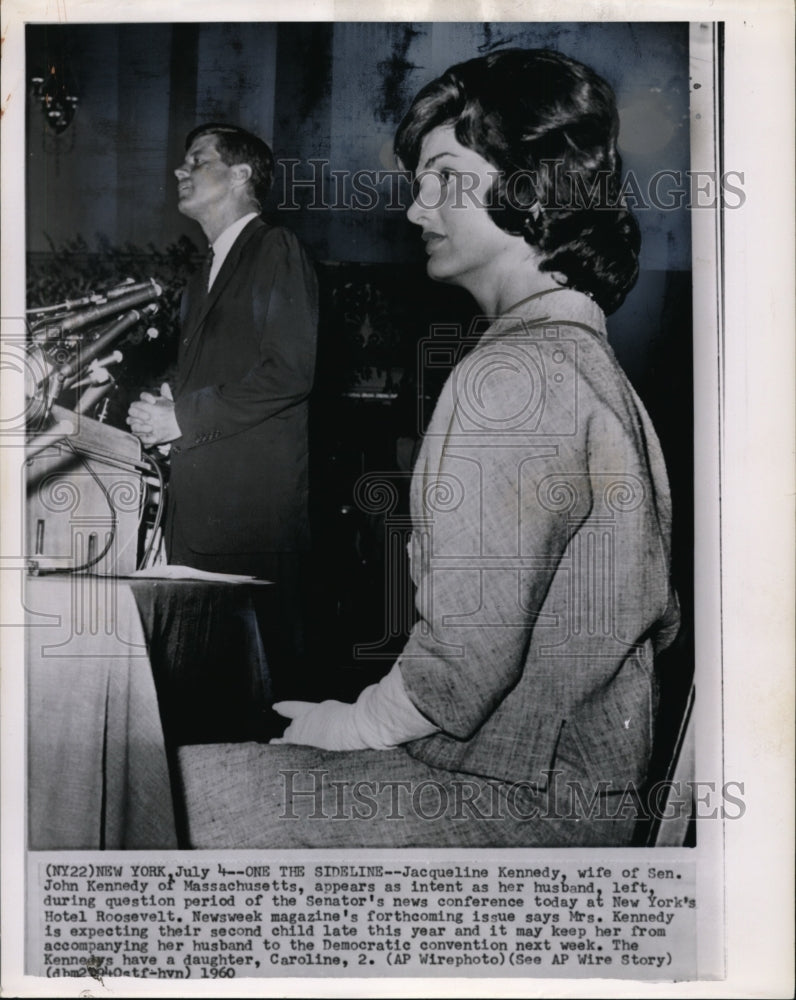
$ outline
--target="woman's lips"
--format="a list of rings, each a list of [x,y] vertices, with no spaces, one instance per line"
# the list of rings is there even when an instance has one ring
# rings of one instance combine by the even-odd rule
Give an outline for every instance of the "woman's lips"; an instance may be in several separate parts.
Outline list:
[[[426,232],[421,236],[426,245],[426,252],[430,253],[445,237],[441,234],[434,232]]]

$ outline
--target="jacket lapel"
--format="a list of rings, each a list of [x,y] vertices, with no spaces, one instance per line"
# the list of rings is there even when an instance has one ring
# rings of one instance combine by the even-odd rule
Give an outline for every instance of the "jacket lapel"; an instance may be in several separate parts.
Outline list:
[[[190,278],[185,290],[181,316],[182,335],[186,344],[197,329],[199,313],[203,308],[206,292],[202,285],[203,274],[201,269]]]
[[[218,300],[224,288],[237,268],[243,249],[256,232],[265,225],[260,218],[250,220],[241,232],[226,257],[214,281],[211,290],[206,293],[194,282],[190,287],[190,297],[187,315],[187,324],[183,335],[190,345],[208,313]]]

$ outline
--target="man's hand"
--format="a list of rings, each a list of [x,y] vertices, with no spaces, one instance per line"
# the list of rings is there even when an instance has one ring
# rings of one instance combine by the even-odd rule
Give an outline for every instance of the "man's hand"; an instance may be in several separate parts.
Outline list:
[[[181,436],[181,431],[177,422],[172,394],[168,384],[164,383],[161,388],[161,395],[157,397],[147,392],[142,393],[140,399],[130,406],[126,420],[133,434],[137,435],[144,446],[149,447],[170,442]]]

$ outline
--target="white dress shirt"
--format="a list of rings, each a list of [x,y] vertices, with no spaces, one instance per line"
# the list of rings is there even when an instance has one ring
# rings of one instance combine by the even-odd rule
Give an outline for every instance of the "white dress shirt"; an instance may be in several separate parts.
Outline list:
[[[252,211],[238,219],[223,231],[217,239],[212,244],[213,257],[208,282],[208,291],[211,287],[222,265],[232,246],[240,233],[251,220],[258,217],[258,213]]]

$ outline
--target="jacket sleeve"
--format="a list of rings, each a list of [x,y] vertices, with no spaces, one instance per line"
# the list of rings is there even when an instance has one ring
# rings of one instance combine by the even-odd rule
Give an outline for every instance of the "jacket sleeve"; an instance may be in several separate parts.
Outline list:
[[[315,362],[318,315],[317,279],[312,263],[295,236],[286,229],[272,230],[260,251],[250,293],[258,350],[258,362],[238,380],[207,386],[180,396],[175,403],[176,416],[182,435],[177,444],[181,450],[233,435],[272,418],[307,398],[312,386]]]
[[[479,411],[484,414],[483,429],[468,427],[462,408],[472,410],[472,402],[457,400],[455,384],[448,384],[441,400],[443,414],[450,419],[431,421],[441,433],[426,442],[425,455],[415,473],[416,508],[421,512],[420,523],[414,524],[411,563],[419,618],[398,661],[407,693],[419,710],[446,734],[463,740],[471,737],[521,677],[532,632],[556,570],[573,534],[588,516],[593,505],[588,470],[588,418],[581,412],[581,434],[554,434],[563,422],[561,408],[566,402],[549,392],[542,421],[529,433],[507,433],[499,428],[517,411],[509,374],[491,393],[485,389],[478,398]],[[575,493],[561,484],[577,482]]]

